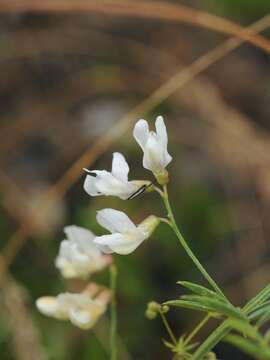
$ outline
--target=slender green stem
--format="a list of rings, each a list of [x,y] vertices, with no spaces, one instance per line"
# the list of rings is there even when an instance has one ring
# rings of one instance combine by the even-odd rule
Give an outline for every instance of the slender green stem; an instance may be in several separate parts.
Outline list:
[[[177,345],[177,340],[169,324],[165,315],[161,309],[160,312],[159,312],[164,325],[172,341],[175,346]]]
[[[185,345],[189,344],[189,343],[194,337],[201,329],[209,320],[211,317],[211,315],[207,314],[202,320],[189,335],[185,340]]]
[[[110,278],[111,298],[112,296],[111,303],[111,314],[110,333],[110,337],[111,355],[110,359],[113,360],[117,360],[117,310],[116,305],[117,307],[116,300],[116,291],[117,273],[117,269],[116,267],[113,263],[110,267]]]
[[[217,293],[221,295],[225,299],[227,300],[225,296],[222,291],[216,283],[204,268],[198,259],[192,251],[182,235],[175,220],[173,212],[170,203],[168,195],[167,187],[165,184],[163,187],[163,193],[162,197],[171,223],[172,228],[186,252],[198,269],[205,278]]]
[[[217,327],[206,340],[202,343],[200,347],[196,350],[191,359],[194,360],[199,360],[203,359],[204,355],[205,355],[214,348],[214,347],[223,337],[229,333],[231,329],[228,324],[226,320],[225,320],[222,324]]]

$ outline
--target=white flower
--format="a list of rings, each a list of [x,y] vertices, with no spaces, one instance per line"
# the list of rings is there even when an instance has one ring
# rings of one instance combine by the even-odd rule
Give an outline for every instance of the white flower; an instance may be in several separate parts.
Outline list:
[[[56,267],[60,270],[63,277],[68,278],[80,277],[84,278],[95,272],[99,271],[106,267],[111,261],[110,256],[103,255],[94,242],[95,235],[90,231],[84,228],[72,225],[64,228],[64,231],[68,239],[61,242],[59,253],[55,262]]]
[[[147,122],[143,119],[139,120],[136,124],[134,128],[133,134],[135,139],[142,149],[144,154],[143,157],[143,164],[144,168],[152,171],[158,180],[163,177],[168,178],[167,172],[165,169],[167,165],[171,162],[172,158],[169,154],[167,150],[168,139],[166,127],[162,116],[158,116],[155,123],[156,131],[149,131],[149,127]]]
[[[35,302],[38,309],[42,314],[61,320],[69,320],[76,326],[82,329],[87,330],[94,326],[99,318],[106,310],[110,297],[110,291],[107,289],[102,289],[96,284],[92,283],[81,293],[77,294],[73,293],[66,293],[60,294],[56,297],[50,296],[41,297]]]
[[[96,175],[97,176],[87,175],[84,184],[84,188],[87,193],[92,196],[98,196],[102,195],[113,196],[117,196],[122,199],[125,200],[129,198],[134,194],[139,191],[139,189],[150,184],[150,181],[128,181],[129,166],[124,157],[121,153],[117,152],[113,153],[112,168],[111,172],[104,170],[97,170],[87,171]]]
[[[143,221],[140,225],[136,226],[129,218],[125,213],[112,209],[102,209],[104,210],[98,211],[97,218],[98,223],[112,233],[109,235],[105,235],[96,237],[94,241],[97,244],[101,247],[101,250],[107,253],[115,252],[122,255],[126,255],[132,252],[145,240],[149,237],[159,223],[159,219],[152,215]]]

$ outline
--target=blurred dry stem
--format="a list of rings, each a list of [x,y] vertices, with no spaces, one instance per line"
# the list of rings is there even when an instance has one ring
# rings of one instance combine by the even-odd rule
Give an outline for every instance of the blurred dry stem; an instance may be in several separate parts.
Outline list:
[[[34,0],[0,0],[0,12],[54,12],[67,12],[71,13],[78,12],[94,12],[104,14],[108,14],[145,17],[149,18],[160,19],[168,21],[177,21],[202,27],[238,37],[270,53],[270,44],[268,40],[261,36],[257,35],[253,32],[238,25],[233,22],[205,12],[197,10],[184,6],[171,4],[157,1],[153,2],[122,0],[100,0],[96,2],[85,0],[78,0],[74,1],[68,0],[47,0],[43,2],[38,2]]]
[[[46,360],[47,356],[42,346],[41,345],[39,333],[35,325],[32,320],[31,312],[28,305],[28,297],[26,291],[26,289],[19,285],[17,283],[9,274],[4,281],[4,288],[0,290],[0,300],[2,312],[2,318],[8,323],[12,337],[12,342],[13,344],[12,351],[16,359],[21,360]]]

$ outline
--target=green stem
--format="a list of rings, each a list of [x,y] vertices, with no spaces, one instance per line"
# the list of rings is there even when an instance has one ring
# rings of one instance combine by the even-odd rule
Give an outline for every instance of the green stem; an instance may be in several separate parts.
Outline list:
[[[189,343],[194,337],[208,321],[211,317],[208,313],[202,320],[189,335],[185,340],[185,345],[189,344]]]
[[[172,330],[166,318],[166,317],[162,311],[162,310],[159,312],[164,325],[172,341],[175,346],[177,345],[177,341],[175,335],[174,335]]]
[[[111,298],[112,296],[111,303],[111,313],[110,334],[110,339],[111,355],[110,359],[113,360],[117,360],[117,318],[116,297],[116,287],[117,273],[117,269],[116,267],[113,263],[110,267],[110,278]]]
[[[196,351],[193,355],[191,359],[194,360],[199,360],[203,359],[204,355],[205,355],[214,348],[214,347],[223,337],[229,333],[231,329],[227,323],[227,321],[225,321],[215,329],[211,334],[201,345]]]
[[[173,212],[170,204],[168,194],[167,187],[165,184],[163,187],[163,193],[162,197],[171,223],[171,226],[183,247],[188,255],[201,273],[204,277],[218,294],[220,294],[223,298],[227,300],[225,296],[222,291],[216,283],[211,277],[194,254],[185,240],[180,231],[175,220]]]

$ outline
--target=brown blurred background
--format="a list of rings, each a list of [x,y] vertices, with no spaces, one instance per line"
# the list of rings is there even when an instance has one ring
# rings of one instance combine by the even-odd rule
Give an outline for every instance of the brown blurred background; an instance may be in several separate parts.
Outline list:
[[[45,0],[40,4],[33,1],[1,1],[0,6],[0,178],[1,190],[0,205],[1,271],[0,360],[41,360],[108,359],[108,319],[104,317],[93,332],[83,333],[70,325],[42,317],[35,308],[34,301],[39,296],[79,288],[83,284],[76,282],[64,282],[54,267],[54,259],[63,236],[63,225],[74,224],[88,227],[100,234],[103,230],[95,222],[95,211],[107,206],[127,211],[132,219],[139,221],[150,213],[165,214],[156,196],[151,194],[126,202],[112,198],[90,198],[82,189],[84,177],[82,167],[109,168],[113,151],[125,152],[131,168],[131,178],[151,178],[151,174],[141,167],[142,154],[132,137],[132,125],[141,116],[153,122],[156,115],[162,114],[165,118],[169,134],[169,149],[174,158],[169,168],[171,181],[170,188],[178,221],[191,246],[234,303],[241,305],[269,282],[270,266],[269,229],[270,191],[270,78],[269,65],[270,43],[270,0],[135,1]],[[130,256],[116,258],[119,268],[119,329],[121,352],[120,359],[169,359],[170,355],[161,342],[166,336],[159,319],[151,322],[144,317],[145,305],[151,300],[163,301],[181,294],[182,290],[175,285],[177,280],[203,281],[179,246],[174,236],[165,226],[161,226],[151,239]],[[170,311],[169,320],[179,336],[191,328],[200,316],[186,311]],[[248,357],[221,343],[216,350],[220,359],[244,359]],[[241,28],[255,23],[255,27],[244,33]],[[106,274],[95,278],[104,283],[108,280]]]

